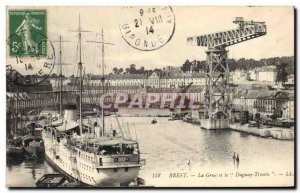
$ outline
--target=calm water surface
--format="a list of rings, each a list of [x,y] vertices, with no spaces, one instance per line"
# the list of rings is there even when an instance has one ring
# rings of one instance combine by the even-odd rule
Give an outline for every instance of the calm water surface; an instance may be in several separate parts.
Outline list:
[[[200,129],[198,125],[189,124],[182,121],[168,121],[168,118],[162,117],[157,117],[158,124],[150,124],[153,118],[149,117],[122,117],[124,123],[128,122],[132,136],[135,140],[135,133],[136,133],[143,159],[146,159],[146,165],[140,170],[140,177],[146,180],[146,185],[166,184],[165,180],[158,181],[152,177],[154,173],[160,173],[166,177],[172,172],[188,172],[191,174],[197,174],[203,171],[217,171],[221,170],[230,171],[273,171],[278,172],[293,171],[294,157],[294,142],[290,141],[283,141],[271,139],[267,139],[240,133],[228,130],[221,130],[217,131]],[[40,163],[26,162],[13,165],[8,164],[7,169],[7,186],[35,186],[35,181],[39,179],[43,174],[49,173],[53,173],[53,169],[48,165],[46,161]],[[240,155],[240,161],[238,166],[234,163],[232,157],[234,151]],[[115,122],[113,118],[109,118],[105,123],[114,128]]]

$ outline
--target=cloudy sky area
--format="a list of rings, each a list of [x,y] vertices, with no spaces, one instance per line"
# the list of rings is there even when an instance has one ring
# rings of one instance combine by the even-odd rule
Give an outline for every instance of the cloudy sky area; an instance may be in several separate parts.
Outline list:
[[[129,46],[122,37],[119,28],[119,21],[122,16],[120,7],[47,7],[48,36],[50,40],[57,40],[61,34],[65,40],[72,41],[63,45],[64,57],[63,61],[74,65],[64,66],[64,72],[68,75],[76,73],[77,66],[75,65],[78,61],[76,55],[76,49],[78,42],[77,34],[69,31],[78,28],[78,16],[80,12],[83,30],[89,30],[93,32],[100,32],[103,26],[106,41],[116,44],[113,46],[106,46],[105,50],[106,54],[105,58],[107,66],[106,71],[110,73],[113,67],[123,67],[124,69],[131,64],[136,64],[137,68],[144,66],[146,69],[159,68],[170,65],[175,66],[180,66],[186,59],[193,60],[205,60],[205,47],[192,47],[187,45],[186,40],[188,36],[198,35],[228,30],[237,28],[232,22],[237,17],[244,17],[244,20],[265,21],[267,25],[267,35],[229,47],[229,57],[238,59],[241,58],[252,58],[257,59],[281,56],[294,56],[294,16],[292,7],[190,7],[172,7],[176,21],[176,25],[175,32],[172,38],[166,45],[159,49],[154,51],[143,51],[137,50]],[[85,42],[88,40],[95,40],[96,36],[95,33],[83,33],[83,61],[87,73],[99,74],[100,70],[95,63],[101,60],[100,55],[100,48],[95,52],[96,45]],[[56,53],[59,46],[55,43]]]

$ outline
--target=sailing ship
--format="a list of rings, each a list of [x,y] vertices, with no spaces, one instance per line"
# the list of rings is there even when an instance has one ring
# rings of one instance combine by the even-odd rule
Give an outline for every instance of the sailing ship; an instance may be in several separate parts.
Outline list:
[[[105,127],[104,110],[102,107],[102,115],[98,116],[83,117],[83,113],[82,94],[83,90],[82,71],[83,67],[81,59],[81,50],[82,32],[80,24],[80,15],[79,17],[79,28],[75,31],[78,33],[79,51],[79,64],[78,62],[80,84],[79,95],[79,121],[77,117],[77,111],[75,107],[71,106],[65,109],[63,115],[61,124],[54,125],[51,120],[47,126],[44,126],[43,137],[46,157],[50,164],[62,173],[84,184],[95,186],[100,186],[104,185],[111,186],[127,185],[136,179],[139,173],[140,168],[144,162],[140,157],[139,145],[137,141],[132,139],[129,130],[126,131],[120,124],[116,115],[116,117],[119,128],[109,130]],[[102,75],[104,76],[104,52],[103,29],[102,31],[102,42],[96,42],[102,44]],[[104,89],[104,78],[102,79],[102,86]]]

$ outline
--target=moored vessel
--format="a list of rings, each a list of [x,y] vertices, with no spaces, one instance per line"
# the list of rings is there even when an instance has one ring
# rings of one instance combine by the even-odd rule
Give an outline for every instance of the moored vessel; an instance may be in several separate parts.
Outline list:
[[[43,138],[45,145],[45,152],[48,162],[60,172],[81,183],[93,186],[114,186],[127,185],[136,179],[139,173],[140,168],[144,162],[140,158],[139,143],[135,140],[131,139],[130,131],[122,127],[119,122],[117,116],[115,116],[118,128],[105,128],[105,118],[104,109],[101,107],[101,115],[91,116],[84,117],[82,98],[82,70],[83,70],[81,58],[81,35],[82,31],[80,25],[80,17],[79,19],[79,27],[77,31],[79,39],[79,48],[80,52],[78,65],[80,82],[79,97],[79,117],[77,117],[77,107],[67,108],[64,110],[63,115],[59,121],[60,124],[53,124],[53,119],[49,119],[48,123],[43,128]],[[102,73],[103,77],[102,84],[104,88],[104,61],[102,57]],[[95,43],[102,43],[102,51],[104,51],[103,32],[102,30],[102,42]],[[104,89],[102,94],[104,94]]]

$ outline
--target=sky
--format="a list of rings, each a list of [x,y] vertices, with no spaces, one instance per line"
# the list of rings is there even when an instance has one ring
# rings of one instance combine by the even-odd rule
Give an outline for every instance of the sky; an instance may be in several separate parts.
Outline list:
[[[89,40],[96,40],[96,33],[100,33],[103,27],[106,42],[115,44],[105,46],[105,54],[106,72],[111,72],[113,67],[121,67],[126,68],[131,64],[136,64],[137,68],[143,66],[147,69],[161,68],[165,66],[179,66],[183,64],[186,59],[193,60],[206,60],[205,47],[189,46],[186,41],[187,37],[229,30],[236,29],[236,24],[232,23],[235,17],[242,17],[246,20],[262,21],[266,22],[267,28],[267,35],[248,41],[228,47],[229,53],[229,58],[252,58],[257,59],[273,57],[290,56],[294,56],[294,12],[293,7],[172,7],[175,17],[175,28],[174,35],[168,43],[159,49],[152,51],[140,51],[128,45],[122,37],[119,27],[120,21],[122,16],[122,7],[33,7],[38,9],[43,8],[47,8],[47,33],[49,40],[58,40],[60,35],[66,40],[71,41],[63,45],[63,62],[71,64],[63,67],[63,70],[66,75],[76,74],[77,64],[78,60],[77,53],[78,38],[76,33],[69,31],[78,29],[78,15],[81,14],[82,29],[92,31],[88,33],[83,33],[83,60],[86,73],[99,74],[101,71],[97,64],[101,61],[100,52],[100,48],[96,48],[96,44],[85,42]],[[55,52],[58,53],[58,44],[54,43]],[[11,58],[7,55],[7,63]],[[56,67],[53,72],[57,71]]]

